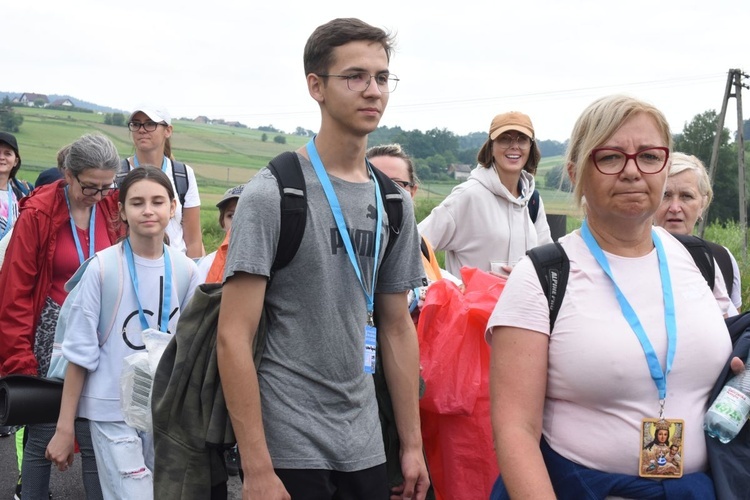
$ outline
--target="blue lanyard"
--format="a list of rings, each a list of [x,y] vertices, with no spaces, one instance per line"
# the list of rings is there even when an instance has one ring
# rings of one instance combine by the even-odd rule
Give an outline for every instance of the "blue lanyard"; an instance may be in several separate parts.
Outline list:
[[[163,299],[159,321],[159,331],[168,333],[168,327],[171,309],[172,273],[171,261],[168,250],[165,244],[163,249],[164,269],[164,282]],[[130,276],[138,306],[139,317],[142,329],[143,330],[150,328],[145,316],[139,297],[139,287],[132,249],[128,238],[123,241],[123,247],[127,262]]]
[[[9,179],[7,184],[8,196],[8,214],[5,227],[0,235],[0,239],[6,235],[14,225],[15,215],[15,206],[16,202],[15,195],[12,188],[12,179]]]
[[[168,161],[168,157],[164,156],[161,169],[165,174],[167,171]],[[134,154],[133,159],[133,163],[135,168],[140,167],[139,162],[137,156],[137,154]]]
[[[356,254],[350,238],[339,202],[329,177],[318,154],[313,138],[306,144],[307,151],[316,174],[321,184],[331,209],[339,232],[350,260],[365,296],[368,314],[368,322],[372,324],[372,316],[374,309],[374,293],[382,234],[381,230],[383,211],[383,199],[376,178],[372,173],[368,163],[367,168],[374,182],[377,208],[375,247],[371,286],[369,294],[364,283],[361,270],[356,258]]]
[[[655,246],[658,258],[665,312],[665,323],[668,343],[666,369],[662,370],[657,356],[637,315],[616,283],[610,269],[606,256],[594,238],[589,229],[585,219],[581,228],[581,236],[592,254],[614,285],[616,296],[623,314],[640,342],[646,358],[651,376],[657,387],[661,403],[666,399],[666,378],[671,369],[675,354],[676,346],[676,321],[674,299],[670,275],[667,263],[667,258],[661,241],[655,230],[651,230],[653,242]]]
[[[71,228],[79,259],[79,264],[83,264],[86,259],[83,253],[82,245],[78,236],[77,228],[72,215],[68,192],[69,187],[67,185],[64,190],[67,207],[69,212]],[[96,205],[93,204],[90,216],[89,229],[89,252],[88,257],[94,256],[95,250],[95,235]]]

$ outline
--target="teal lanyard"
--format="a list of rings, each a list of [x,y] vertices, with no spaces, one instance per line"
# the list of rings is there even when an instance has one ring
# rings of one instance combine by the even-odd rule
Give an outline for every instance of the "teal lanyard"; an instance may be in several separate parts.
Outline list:
[[[581,236],[592,254],[612,282],[622,312],[639,341],[645,354],[651,376],[657,387],[660,401],[662,405],[666,397],[666,380],[674,359],[676,347],[676,319],[673,292],[666,254],[661,241],[655,230],[651,230],[652,239],[655,246],[658,258],[665,312],[665,323],[668,344],[666,366],[664,371],[661,367],[658,358],[637,315],[617,284],[613,276],[605,254],[600,247],[591,233],[586,220],[584,220],[581,229]]]
[[[307,144],[306,148],[316,174],[321,184],[329,204],[339,232],[350,260],[365,296],[368,314],[368,323],[372,324],[372,316],[374,309],[374,293],[381,241],[382,237],[381,228],[384,209],[382,197],[377,180],[373,174],[369,164],[367,164],[368,171],[374,182],[375,188],[377,212],[375,236],[375,248],[371,287],[369,293],[362,277],[362,272],[356,258],[356,254],[350,238],[339,202],[329,177],[324,167],[316,148],[313,137]]]
[[[165,244],[163,248],[164,270],[164,281],[163,300],[161,306],[161,313],[158,320],[160,332],[168,333],[168,326],[170,318],[172,279],[172,273],[171,262],[168,250]],[[139,287],[133,254],[129,239],[128,237],[123,243],[123,247],[138,307],[139,317],[142,330],[150,328],[145,316],[139,296]]]
[[[79,261],[79,265],[83,263],[87,258],[83,253],[82,245],[78,236],[77,228],[72,215],[68,192],[69,187],[67,185],[64,189],[65,197],[70,219],[71,229],[78,255]],[[89,227],[89,250],[88,259],[95,254],[95,235],[96,205],[93,205],[90,216]]]
[[[161,169],[165,174],[167,171],[168,161],[168,157],[164,156]],[[140,166],[138,161],[137,154],[134,154],[133,159],[133,163],[136,168]]]
[[[5,227],[0,234],[0,239],[6,235],[14,225],[15,215],[15,208],[16,200],[15,195],[12,188],[12,179],[9,179],[7,184],[8,196],[8,214]]]

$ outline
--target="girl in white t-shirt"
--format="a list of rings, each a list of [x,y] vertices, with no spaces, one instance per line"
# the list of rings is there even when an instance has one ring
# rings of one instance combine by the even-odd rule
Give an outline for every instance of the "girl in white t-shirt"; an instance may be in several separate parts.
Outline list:
[[[103,306],[102,283],[100,266],[104,259],[99,255],[90,262],[76,287],[81,287],[72,302],[61,351],[69,363],[65,377],[62,402],[55,435],[48,446],[46,456],[61,470],[66,470],[73,461],[74,447],[73,425],[76,417],[88,418],[90,424],[100,482],[104,498],[136,498],[143,500],[153,498],[153,440],[150,432],[140,431],[126,424],[120,406],[120,378],[125,356],[144,350],[141,332],[153,328],[166,333],[174,333],[182,308],[188,303],[198,282],[197,266],[182,253],[165,245],[164,238],[167,224],[174,213],[176,202],[169,178],[159,169],[148,165],[130,172],[120,186],[119,201],[119,214],[130,230],[125,240],[108,251],[117,251],[120,257],[122,296],[109,332],[97,332]]]

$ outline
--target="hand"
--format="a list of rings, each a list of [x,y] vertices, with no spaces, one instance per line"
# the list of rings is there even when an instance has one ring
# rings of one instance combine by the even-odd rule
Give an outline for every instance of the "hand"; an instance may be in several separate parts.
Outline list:
[[[63,431],[57,430],[49,443],[45,452],[45,458],[54,463],[60,471],[65,471],[72,465],[74,458],[74,433],[71,431]]]
[[[733,357],[730,362],[730,368],[734,375],[737,375],[741,373],[745,370],[745,363],[738,357]]]
[[[401,463],[402,473],[405,479],[404,483],[391,489],[390,500],[405,500],[409,499],[424,500],[430,483],[428,474],[422,451],[418,449],[419,450],[402,452],[401,457]]]
[[[514,267],[513,265],[504,265],[500,266],[500,271],[490,271],[489,274],[493,275],[498,277],[507,279],[511,273]]]
[[[292,500],[290,495],[279,478],[271,469],[271,473],[255,474],[251,477],[245,470],[245,481],[243,482],[242,495],[242,500]]]

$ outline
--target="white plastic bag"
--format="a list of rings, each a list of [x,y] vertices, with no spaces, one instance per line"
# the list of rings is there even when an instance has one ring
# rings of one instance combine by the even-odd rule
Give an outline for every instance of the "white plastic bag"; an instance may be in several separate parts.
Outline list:
[[[121,409],[126,423],[130,426],[139,430],[148,432],[152,432],[151,399],[151,394],[153,378],[162,355],[172,337],[172,335],[150,328],[141,332],[146,350],[127,356],[124,360],[121,378]]]

